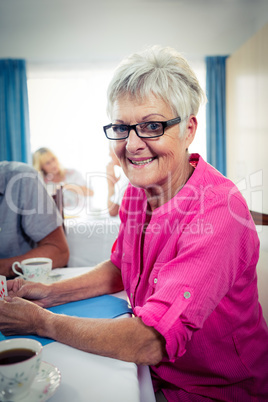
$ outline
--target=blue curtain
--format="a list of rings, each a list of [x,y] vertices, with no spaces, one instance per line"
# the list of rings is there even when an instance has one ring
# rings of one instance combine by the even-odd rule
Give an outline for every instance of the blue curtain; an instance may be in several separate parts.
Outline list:
[[[210,56],[206,58],[206,89],[208,102],[206,109],[206,123],[207,145],[207,161],[223,174],[226,175],[226,68],[225,68],[227,56]]]
[[[20,60],[0,59],[0,160],[15,161],[19,161],[29,163],[31,159],[30,148],[29,112],[26,71],[26,65],[25,60]]]

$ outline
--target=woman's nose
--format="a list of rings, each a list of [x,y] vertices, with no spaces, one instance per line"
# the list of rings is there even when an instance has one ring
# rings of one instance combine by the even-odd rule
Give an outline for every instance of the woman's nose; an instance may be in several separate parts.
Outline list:
[[[130,153],[134,153],[138,150],[145,148],[146,144],[143,140],[142,138],[138,137],[134,129],[131,129],[129,133],[129,135],[127,139],[126,150]]]

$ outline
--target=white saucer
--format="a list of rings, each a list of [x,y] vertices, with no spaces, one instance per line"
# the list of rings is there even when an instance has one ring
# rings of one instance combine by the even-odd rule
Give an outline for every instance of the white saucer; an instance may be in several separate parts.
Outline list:
[[[61,279],[63,275],[60,273],[54,273],[52,272],[48,277],[46,281],[44,283],[48,284],[51,283],[56,282]]]
[[[37,375],[30,389],[30,393],[21,399],[18,400],[18,402],[44,402],[48,400],[56,391],[60,384],[61,379],[61,375],[59,369],[52,365],[46,362],[42,361]]]

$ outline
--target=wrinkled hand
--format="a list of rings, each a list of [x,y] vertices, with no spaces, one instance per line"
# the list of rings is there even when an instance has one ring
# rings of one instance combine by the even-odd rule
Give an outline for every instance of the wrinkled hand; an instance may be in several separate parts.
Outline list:
[[[35,304],[31,302],[17,297],[12,298],[8,297],[0,301],[0,331],[5,335],[19,335],[28,334],[32,333],[33,334],[37,333],[37,326],[40,320],[41,315],[45,313],[45,310]]]
[[[8,296],[5,300],[9,301],[15,296],[26,299],[30,300],[34,303],[42,307],[49,307],[50,305],[48,298],[49,294],[49,285],[45,285],[45,284],[26,281],[21,278],[16,278],[15,280],[11,280],[7,281]]]

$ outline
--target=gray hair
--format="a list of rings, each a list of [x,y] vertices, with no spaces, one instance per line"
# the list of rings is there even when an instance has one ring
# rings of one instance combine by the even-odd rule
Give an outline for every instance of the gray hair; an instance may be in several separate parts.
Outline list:
[[[152,93],[156,96],[162,98],[165,102],[169,104],[174,114],[184,120],[191,115],[197,115],[201,102],[205,102],[206,97],[199,83],[195,74],[184,57],[174,49],[167,47],[153,46],[139,53],[134,53],[122,61],[117,68],[108,88],[107,95],[108,100],[107,109],[107,113],[111,118],[113,104],[120,96],[129,95],[137,99],[145,99]]]

